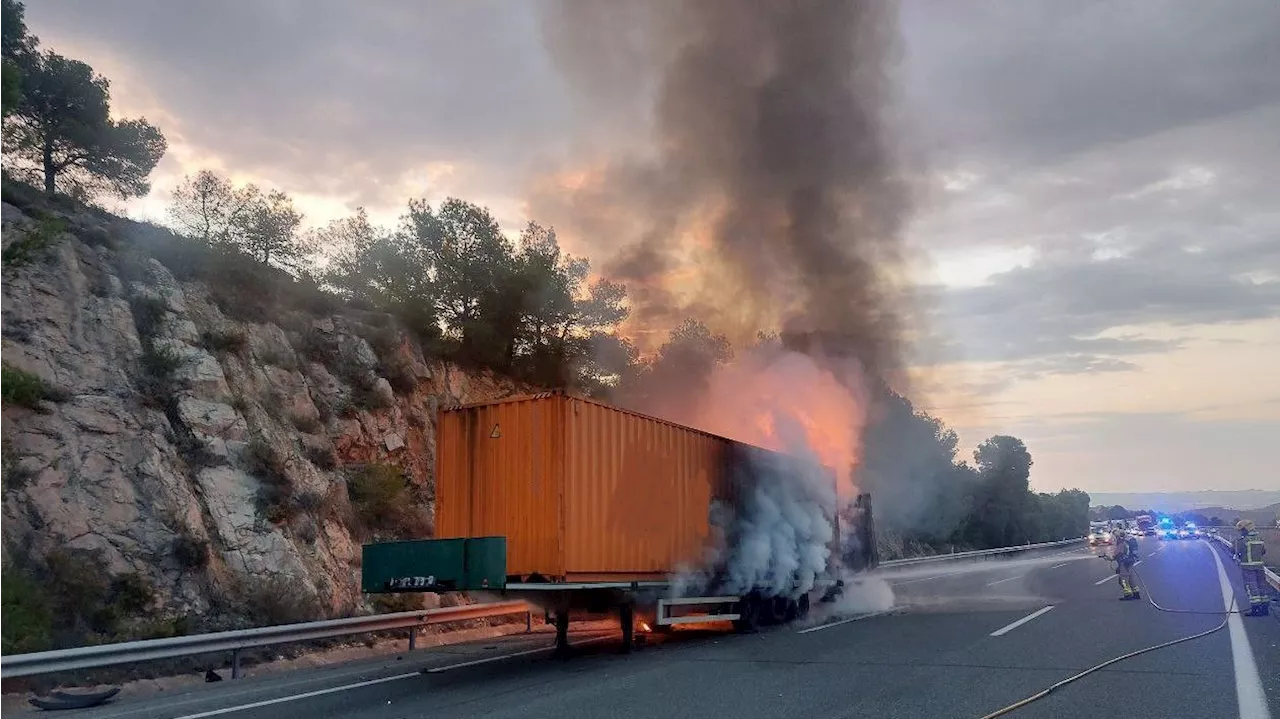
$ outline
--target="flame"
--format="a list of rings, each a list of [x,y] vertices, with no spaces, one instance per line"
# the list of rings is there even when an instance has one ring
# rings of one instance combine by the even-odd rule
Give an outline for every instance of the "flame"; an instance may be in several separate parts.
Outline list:
[[[850,499],[857,494],[852,473],[858,460],[863,412],[849,381],[842,381],[810,357],[792,352],[782,352],[763,357],[749,356],[718,368],[712,375],[708,391],[692,417],[672,418],[712,433],[772,450],[791,454],[808,455],[836,472],[840,498]]]
[[[647,633],[652,631],[650,625],[646,622],[642,620],[637,624],[640,632]]]

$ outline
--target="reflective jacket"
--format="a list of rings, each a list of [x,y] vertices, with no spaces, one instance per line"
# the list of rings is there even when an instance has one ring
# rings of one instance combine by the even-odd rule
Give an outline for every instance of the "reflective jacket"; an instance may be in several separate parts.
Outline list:
[[[1265,553],[1265,546],[1256,529],[1241,537],[1237,550],[1241,558],[1241,567],[1263,567],[1263,557]]]

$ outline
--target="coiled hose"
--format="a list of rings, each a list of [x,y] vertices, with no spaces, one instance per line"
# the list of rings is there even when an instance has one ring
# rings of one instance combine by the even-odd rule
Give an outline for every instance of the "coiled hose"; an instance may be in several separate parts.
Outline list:
[[[1046,697],[1063,687],[1109,666],[1137,656],[1207,636],[1217,632],[1226,627],[1231,614],[1243,614],[1241,609],[1225,609],[1213,611],[1178,609],[1170,609],[1162,606],[1153,599],[1136,571],[1131,570],[1141,591],[1146,597],[1148,603],[1161,612],[1184,614],[1221,615],[1222,622],[1208,630],[1131,652],[1105,661],[1058,682],[1039,692],[984,716],[980,719],[993,719],[1010,713]],[[1234,587],[1232,593],[1232,606],[1235,602]]]

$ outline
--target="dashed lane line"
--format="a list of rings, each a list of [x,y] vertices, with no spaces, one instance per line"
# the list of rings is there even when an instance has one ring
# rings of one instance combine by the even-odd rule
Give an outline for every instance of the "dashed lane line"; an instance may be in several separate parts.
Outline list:
[[[797,631],[798,634],[806,634],[870,618],[890,614],[893,610],[887,610],[843,619],[812,627],[807,628]]]
[[[1034,612],[1029,615],[1007,625],[991,633],[990,636],[995,637],[1002,636],[1015,629],[1031,621],[1053,609],[1055,605],[1049,605]]]
[[[412,672],[334,687],[240,705],[181,716],[176,719],[199,719],[288,702],[318,696],[369,686],[421,676],[421,672]]]
[[[200,719],[290,702],[370,686],[422,676],[424,671],[411,672],[307,692],[181,716],[175,719]],[[424,673],[435,673],[507,659],[550,651],[552,647],[543,646],[538,648],[429,669]],[[614,638],[613,636],[604,636],[572,642],[572,646],[576,647],[599,642]]]
[[[986,584],[985,586],[989,587],[1021,578],[1027,576],[1024,574],[1020,574]]]

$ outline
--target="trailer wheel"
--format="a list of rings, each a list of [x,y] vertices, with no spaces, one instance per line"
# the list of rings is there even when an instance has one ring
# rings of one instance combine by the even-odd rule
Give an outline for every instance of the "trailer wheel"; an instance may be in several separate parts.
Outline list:
[[[733,625],[736,631],[747,633],[757,631],[760,621],[761,603],[759,596],[753,592],[743,597],[738,603],[737,611],[740,619],[734,620]]]
[[[780,624],[790,621],[794,615],[794,602],[786,597],[777,596],[764,600],[761,616],[761,623],[769,625]]]
[[[811,604],[809,595],[806,593],[800,596],[796,603],[796,619],[804,619],[809,615]]]

